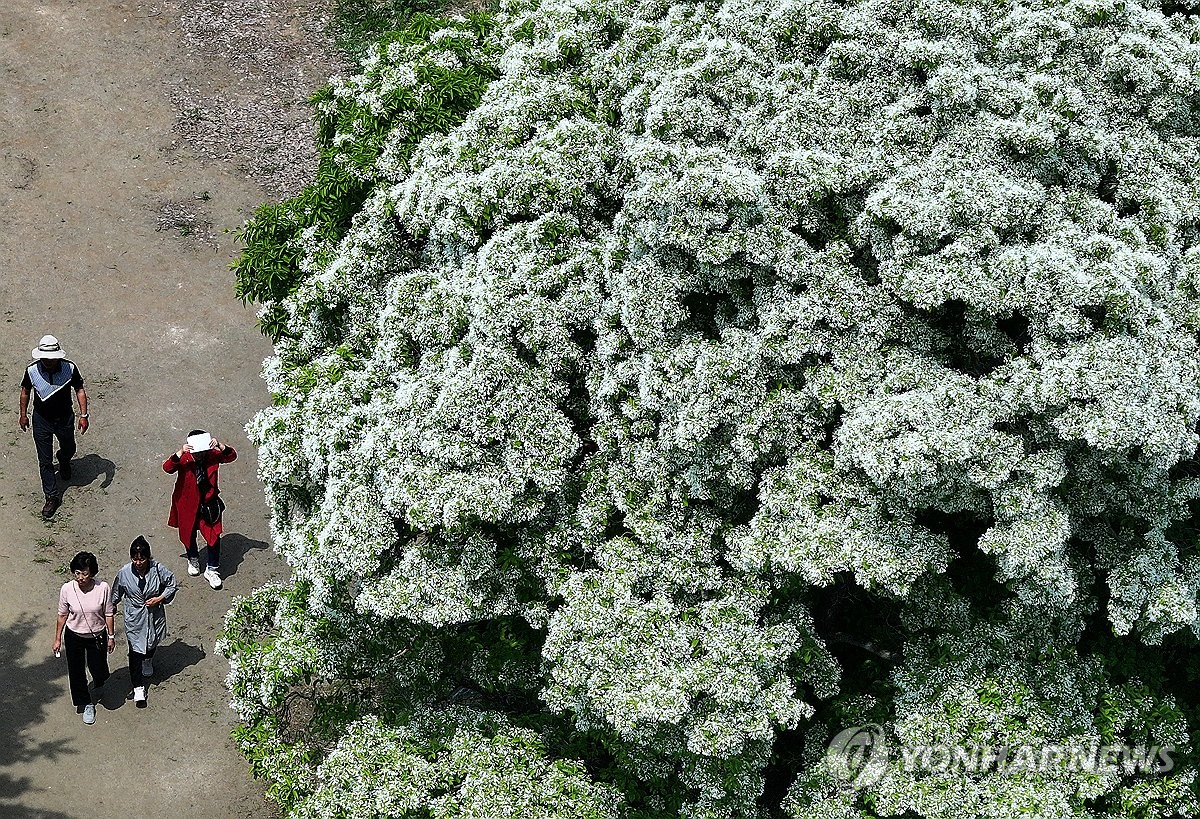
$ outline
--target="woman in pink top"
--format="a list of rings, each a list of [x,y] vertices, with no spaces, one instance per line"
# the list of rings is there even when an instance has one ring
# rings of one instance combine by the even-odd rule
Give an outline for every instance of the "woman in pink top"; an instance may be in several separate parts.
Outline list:
[[[97,580],[98,566],[95,556],[88,552],[79,552],[70,563],[74,579],[62,586],[59,593],[58,612],[53,649],[57,655],[65,642],[68,671],[72,700],[85,723],[89,725],[95,723],[95,708],[88,688],[86,670],[90,670],[94,686],[99,690],[109,677],[107,654],[113,652],[115,645],[114,619],[115,609],[107,582]]]

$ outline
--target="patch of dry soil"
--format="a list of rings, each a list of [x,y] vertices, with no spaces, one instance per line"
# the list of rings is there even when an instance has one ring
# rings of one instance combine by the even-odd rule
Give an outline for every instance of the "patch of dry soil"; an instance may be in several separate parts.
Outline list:
[[[0,5],[0,363],[0,572],[0,815],[10,819],[101,819],[120,816],[261,817],[274,814],[228,735],[235,722],[222,687],[228,664],[214,652],[214,640],[231,599],[287,572],[268,547],[268,516],[244,424],[269,398],[257,373],[271,346],[256,332],[254,311],[234,300],[228,266],[236,251],[233,232],[260,201],[293,193],[312,170],[312,146],[305,98],[335,65],[326,55],[324,4],[311,0],[225,2],[173,0],[155,5],[131,0],[5,0]],[[70,703],[64,663],[50,654],[57,588],[65,581],[64,563],[80,548],[98,553],[103,578],[111,578],[140,532],[181,580],[182,589],[168,611],[169,637],[158,655],[147,709],[133,708],[121,637],[95,725],[85,726]],[[41,498],[32,439],[17,429],[17,385],[35,342],[44,332],[56,334],[87,380],[92,428],[83,436],[63,507],[49,524],[40,519]],[[165,525],[172,482],[160,466],[192,427],[204,427],[238,448],[241,458],[221,471],[227,510],[222,591],[187,576],[176,532]]]

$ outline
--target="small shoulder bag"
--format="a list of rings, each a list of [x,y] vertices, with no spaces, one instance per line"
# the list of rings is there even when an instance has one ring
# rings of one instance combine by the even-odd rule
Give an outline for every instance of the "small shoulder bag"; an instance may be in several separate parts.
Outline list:
[[[212,489],[212,484],[208,477],[205,464],[197,462],[194,467],[194,474],[199,494],[199,503],[198,514],[200,519],[211,525],[215,525],[221,518],[225,505],[217,493],[213,492],[211,500],[206,499]]]

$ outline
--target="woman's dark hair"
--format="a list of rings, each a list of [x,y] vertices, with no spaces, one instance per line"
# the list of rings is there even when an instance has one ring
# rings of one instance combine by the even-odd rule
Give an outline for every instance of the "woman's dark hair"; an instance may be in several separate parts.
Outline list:
[[[147,540],[141,534],[131,543],[129,551],[131,558],[142,558],[149,559],[152,557],[151,548]]]
[[[206,431],[201,429],[195,429],[188,433],[187,437],[191,437],[197,435],[206,434]]]
[[[76,554],[70,562],[69,567],[72,572],[79,571],[88,570],[94,578],[99,572],[98,564],[95,555],[89,552],[84,551]]]

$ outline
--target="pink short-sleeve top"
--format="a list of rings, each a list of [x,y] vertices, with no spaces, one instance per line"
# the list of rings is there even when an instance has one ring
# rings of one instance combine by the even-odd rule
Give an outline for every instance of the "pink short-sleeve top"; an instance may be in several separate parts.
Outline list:
[[[106,582],[97,580],[89,591],[83,592],[76,581],[72,580],[61,587],[59,597],[58,612],[59,616],[67,615],[66,627],[78,634],[94,634],[106,630],[105,618],[115,615],[115,607],[111,597],[110,587]]]

